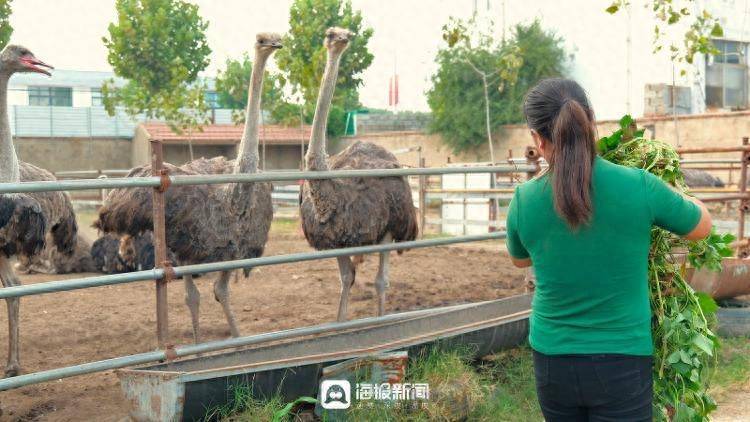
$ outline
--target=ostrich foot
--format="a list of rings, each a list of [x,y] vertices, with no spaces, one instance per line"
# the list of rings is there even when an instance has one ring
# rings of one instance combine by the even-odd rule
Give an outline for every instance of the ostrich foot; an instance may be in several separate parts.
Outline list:
[[[17,363],[7,364],[5,371],[5,378],[8,378],[17,376],[21,373],[21,369],[19,364]]]
[[[378,304],[377,315],[381,316],[385,315],[386,297],[386,292],[389,286],[389,253],[387,252],[380,253],[379,267],[375,282],[375,286],[378,298]],[[390,237],[387,237],[383,243],[390,243],[391,241]]]
[[[214,293],[215,299],[222,305],[230,330],[231,336],[236,338],[240,336],[233,313],[230,306],[229,295],[229,284],[231,273],[229,272],[222,272],[214,285]]]

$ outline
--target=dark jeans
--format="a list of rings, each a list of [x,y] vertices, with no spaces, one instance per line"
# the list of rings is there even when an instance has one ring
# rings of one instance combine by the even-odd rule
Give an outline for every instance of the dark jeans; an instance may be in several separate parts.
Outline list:
[[[534,362],[538,399],[546,421],[551,422],[584,421],[598,422],[611,421],[652,421],[653,383],[652,372],[653,358],[649,356],[639,356],[608,354],[576,355],[545,355],[534,351]]]

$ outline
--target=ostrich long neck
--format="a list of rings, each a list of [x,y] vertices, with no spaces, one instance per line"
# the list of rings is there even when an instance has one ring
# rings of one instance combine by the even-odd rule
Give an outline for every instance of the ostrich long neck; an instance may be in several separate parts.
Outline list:
[[[253,65],[252,74],[248,94],[248,101],[246,111],[245,126],[243,134],[238,150],[238,157],[235,163],[234,170],[234,174],[243,173],[254,173],[258,171],[259,154],[258,149],[259,140],[258,131],[258,125],[265,67],[270,54],[263,51],[257,50],[255,63]]]
[[[7,93],[8,83],[10,76],[4,72],[0,72],[0,182],[20,182],[20,175],[19,162],[13,144],[9,121],[7,105]]]
[[[328,58],[325,69],[322,84],[319,93],[313,122],[311,138],[308,151],[306,155],[306,170],[312,170],[323,171],[328,169],[326,149],[326,135],[327,121],[338,76],[339,63],[341,55],[341,51],[337,53],[329,50]]]

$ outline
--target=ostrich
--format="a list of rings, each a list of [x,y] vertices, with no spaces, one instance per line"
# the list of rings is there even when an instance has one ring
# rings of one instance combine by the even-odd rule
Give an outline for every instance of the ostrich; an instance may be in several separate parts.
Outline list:
[[[271,183],[246,183],[224,185],[178,186],[166,191],[166,212],[167,244],[181,265],[259,257],[263,254],[272,219]],[[258,172],[258,128],[262,84],[265,66],[271,54],[282,46],[278,34],[258,33],[255,49],[255,61],[252,72],[244,133],[238,151],[238,157],[233,163],[224,159],[199,160],[180,167],[164,164],[171,175],[187,175],[230,171],[236,174]],[[145,189],[126,190],[119,189],[111,191],[94,225],[106,233],[136,236],[153,229],[151,193]],[[240,336],[229,303],[229,288],[230,272],[221,272],[214,286],[215,298],[222,306],[233,337]],[[191,313],[194,341],[199,343],[199,312],[200,296],[191,276],[185,276],[186,301]],[[151,175],[151,166],[141,166],[130,171],[129,177]]]
[[[86,237],[79,233],[75,240],[72,254],[67,250],[61,252],[54,244],[47,244],[43,250],[38,254],[30,257],[19,256],[15,268],[18,273],[35,274],[33,273],[48,274],[61,274],[93,272],[97,271],[92,253],[92,245]]]
[[[359,246],[415,239],[418,232],[417,219],[410,188],[406,180],[400,177],[311,180],[304,182],[300,196],[302,225],[305,236],[311,246],[318,250]],[[326,152],[326,124],[337,78],[339,62],[342,54],[347,48],[352,33],[346,29],[331,28],[326,31],[324,44],[328,51],[328,56],[316,108],[309,148],[305,160],[306,170],[315,171],[357,169],[389,169],[401,167],[395,156],[380,146],[369,143],[356,142],[340,153],[328,159]],[[341,285],[341,293],[338,314],[338,321],[346,320],[349,291],[355,280],[356,265],[350,257],[338,257]],[[385,313],[386,290],[388,286],[389,253],[380,253],[379,267],[375,283],[378,296],[378,316]]]
[[[0,195],[0,277],[4,287],[17,286],[21,284],[11,265],[11,258],[31,259],[45,248],[47,236],[52,241],[58,252],[69,255],[73,253],[77,240],[77,225],[70,198],[66,193],[54,192],[28,194],[8,194]],[[15,72],[33,72],[51,75],[45,68],[53,68],[36,58],[27,48],[16,45],[9,45],[0,54],[0,182],[39,181],[56,180],[51,173],[27,163],[19,162],[14,147],[8,118],[7,103],[7,88],[9,79]],[[9,352],[5,375],[9,377],[20,373],[19,352],[19,298],[7,298],[9,332]]]

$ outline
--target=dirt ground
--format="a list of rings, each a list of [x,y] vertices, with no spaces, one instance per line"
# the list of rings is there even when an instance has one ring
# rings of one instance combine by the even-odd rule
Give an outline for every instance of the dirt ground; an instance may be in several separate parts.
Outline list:
[[[111,286],[23,298],[21,304],[21,363],[25,373],[153,350],[156,346],[154,283],[140,282],[117,286]],[[394,312],[500,298],[523,292],[523,272],[511,267],[500,251],[499,243],[490,243],[465,247],[454,246],[414,250],[391,258],[391,280],[387,311]],[[335,260],[329,260],[265,267],[254,270],[250,277],[231,284],[231,301],[241,333],[245,335],[329,322],[335,319],[340,284]],[[84,420],[114,421],[126,419],[127,411],[116,377],[112,371],[45,383],[1,393],[2,421],[61,420]],[[371,256],[360,268],[350,302],[350,318],[375,315],[376,305],[373,282],[378,260]],[[213,298],[211,279],[204,277],[197,280],[202,296],[201,317],[203,341],[225,338],[229,333],[221,307]],[[189,314],[183,301],[184,289],[179,279],[169,286],[169,304],[171,339],[176,345],[193,342]],[[311,250],[295,228],[274,231],[267,247],[266,256]],[[22,277],[25,285],[62,278],[58,276],[31,275]],[[0,330],[0,350],[6,350],[7,330]],[[7,314],[3,308],[0,314],[0,327],[7,327]],[[4,366],[6,355],[0,354]]]

